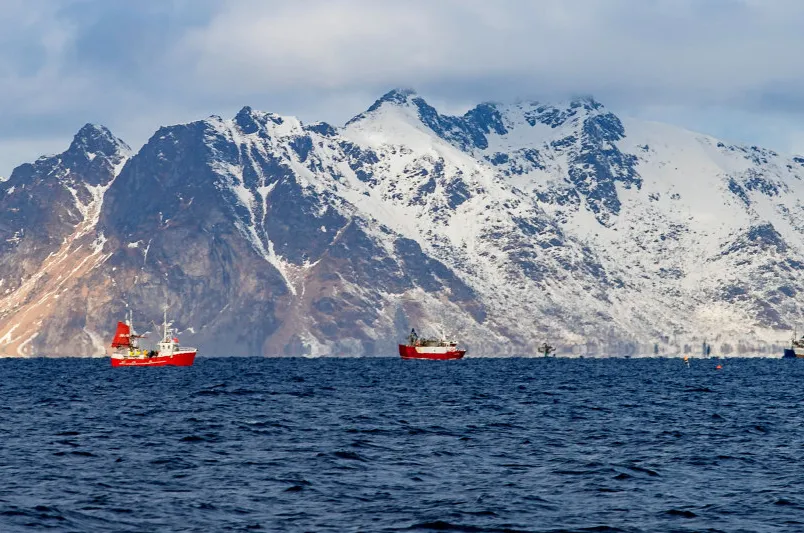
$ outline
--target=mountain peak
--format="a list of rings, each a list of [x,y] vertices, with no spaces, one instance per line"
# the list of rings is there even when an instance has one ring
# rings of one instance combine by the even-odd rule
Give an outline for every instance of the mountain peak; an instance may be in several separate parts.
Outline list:
[[[249,106],[244,106],[235,116],[234,120],[242,132],[247,134],[256,133],[260,128],[258,123],[255,118],[253,109]]]
[[[346,122],[346,126],[360,121],[364,119],[387,104],[391,106],[407,108],[412,106],[418,108],[420,112],[423,109],[432,109],[417,93],[415,90],[408,88],[395,88],[386,93],[378,99],[364,112],[359,114]]]
[[[583,108],[589,111],[604,109],[604,105],[597,101],[590,95],[575,96],[570,102],[570,108]]]
[[[78,152],[93,156],[100,155],[108,157],[112,157],[118,155],[121,151],[130,152],[131,150],[125,142],[113,135],[109,129],[104,126],[95,124],[87,123],[75,135],[68,151],[73,153]]]
[[[395,88],[385,94],[377,100],[368,108],[367,112],[371,112],[380,108],[383,104],[388,103],[399,105],[404,105],[410,102],[410,98],[417,96],[417,94],[415,90],[408,88]]]
[[[291,117],[284,117],[275,113],[258,111],[249,106],[244,106],[237,114],[234,118],[235,123],[244,134],[253,134],[270,127],[269,122],[274,127],[289,123],[300,122]]]

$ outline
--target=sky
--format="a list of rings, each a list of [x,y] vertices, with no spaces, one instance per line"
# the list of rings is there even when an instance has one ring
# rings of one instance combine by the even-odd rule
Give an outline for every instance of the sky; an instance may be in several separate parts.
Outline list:
[[[201,119],[213,114],[231,117],[243,106],[341,125],[393,87],[413,88],[441,112],[458,113],[482,101],[558,101],[579,95],[591,95],[619,115],[667,122],[736,142],[763,146],[787,153],[804,154],[804,2],[795,0],[290,0],[2,0],[0,42],[0,176],[8,176],[16,165],[65,150],[75,132],[86,122],[103,124],[137,150],[160,126]]]

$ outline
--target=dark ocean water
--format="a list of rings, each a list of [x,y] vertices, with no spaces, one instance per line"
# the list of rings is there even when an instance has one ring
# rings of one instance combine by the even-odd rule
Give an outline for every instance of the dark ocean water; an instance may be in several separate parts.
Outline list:
[[[0,532],[46,529],[57,531],[520,531],[804,531],[804,360],[694,360],[688,369],[680,360],[469,359],[451,362],[402,361],[395,359],[199,359],[193,368],[110,368],[108,360],[0,360]]]

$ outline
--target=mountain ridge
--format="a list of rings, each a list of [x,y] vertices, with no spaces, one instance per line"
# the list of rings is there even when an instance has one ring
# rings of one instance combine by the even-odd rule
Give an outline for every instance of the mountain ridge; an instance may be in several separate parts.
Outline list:
[[[30,221],[0,214],[0,237],[17,260],[77,254],[76,249],[97,251],[87,269],[57,290],[16,293],[34,275],[0,260],[0,352],[8,355],[71,354],[51,339],[73,337],[73,351],[100,353],[106,328],[129,306],[145,316],[157,316],[165,300],[173,303],[177,324],[188,341],[218,355],[390,355],[410,326],[435,323],[461,338],[475,355],[532,354],[545,339],[575,353],[600,353],[600,345],[618,351],[679,353],[707,338],[728,351],[743,343],[773,343],[786,336],[802,312],[795,296],[804,289],[796,274],[804,263],[804,208],[799,201],[804,173],[802,162],[766,149],[727,144],[714,138],[670,126],[618,117],[589,96],[558,105],[531,102],[478,104],[461,116],[443,115],[412,90],[392,90],[340,127],[243,108],[230,120],[217,117],[160,128],[136,154],[118,158],[115,137],[105,128],[85,125],[63,155],[71,172],[86,172],[84,191],[51,204],[63,222],[34,237],[12,237]],[[0,204],[8,208],[25,176],[41,180],[24,164],[0,185]],[[25,305],[50,298],[70,302],[65,308],[53,304],[20,327]],[[92,197],[98,219],[74,213]],[[34,197],[20,203],[33,210]]]

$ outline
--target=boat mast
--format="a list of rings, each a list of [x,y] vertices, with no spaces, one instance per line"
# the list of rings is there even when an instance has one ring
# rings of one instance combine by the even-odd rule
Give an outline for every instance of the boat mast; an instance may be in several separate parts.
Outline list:
[[[138,337],[134,328],[133,321],[133,310],[128,309],[127,324],[129,327],[129,350],[133,349],[135,350],[139,348],[138,344],[136,340]]]
[[[129,328],[129,343],[131,346],[133,337],[136,333],[134,329],[133,322],[133,312],[130,308],[128,311],[128,317],[127,321]]]
[[[167,330],[168,326],[167,317],[168,304],[165,304],[164,309],[163,330],[163,341],[164,343],[168,336]]]

